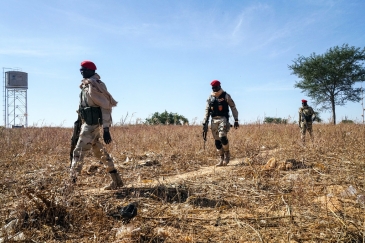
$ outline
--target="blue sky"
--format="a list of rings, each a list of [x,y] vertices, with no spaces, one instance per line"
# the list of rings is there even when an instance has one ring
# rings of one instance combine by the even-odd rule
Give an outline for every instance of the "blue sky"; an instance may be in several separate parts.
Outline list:
[[[28,101],[28,125],[66,126],[71,127],[75,119],[81,78],[79,71],[81,60],[93,60],[97,66],[97,71],[118,103],[113,112],[114,123],[124,120],[134,123],[138,118],[143,121],[155,112],[176,112],[188,118],[190,122],[200,123],[203,118],[206,99],[211,91],[210,82],[214,79],[220,80],[224,90],[231,94],[237,106],[241,124],[262,120],[265,116],[297,119],[297,111],[304,97],[311,106],[313,102],[298,89],[293,87],[297,78],[288,68],[299,55],[308,56],[312,53],[322,54],[332,47],[346,43],[352,46],[364,48],[365,44],[365,22],[362,17],[365,10],[365,1],[361,0],[245,0],[182,0],[178,1],[168,0],[87,0],[13,0],[1,2],[0,23],[0,66],[8,68],[18,68],[27,73],[29,78]],[[345,117],[362,122],[362,103],[348,103],[343,107],[337,107],[337,122]],[[322,119],[327,122],[331,116],[331,112],[321,112]],[[4,103],[2,94],[1,107]]]

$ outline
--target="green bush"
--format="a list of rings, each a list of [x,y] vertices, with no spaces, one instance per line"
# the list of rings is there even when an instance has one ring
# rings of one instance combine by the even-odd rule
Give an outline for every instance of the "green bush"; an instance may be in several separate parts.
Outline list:
[[[271,124],[287,124],[287,119],[277,118],[269,117],[265,117],[264,119],[264,123]]]
[[[180,125],[189,124],[189,123],[188,119],[183,116],[176,113],[168,112],[165,110],[166,111],[162,113],[156,112],[149,118],[146,118],[145,124],[150,125],[156,125],[160,124],[165,125]]]
[[[354,122],[355,121],[344,119],[346,120],[342,120],[341,123],[349,124],[353,124]]]

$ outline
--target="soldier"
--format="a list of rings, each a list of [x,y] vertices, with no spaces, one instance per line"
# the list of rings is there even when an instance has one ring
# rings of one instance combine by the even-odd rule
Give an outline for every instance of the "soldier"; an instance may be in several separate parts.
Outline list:
[[[307,131],[308,131],[312,140],[313,140],[312,127],[312,122],[315,120],[316,116],[312,107],[308,106],[307,101],[308,100],[303,99],[302,102],[302,107],[299,108],[299,126],[301,130],[301,139],[304,145],[305,141],[306,130]]]
[[[239,126],[238,119],[238,112],[236,108],[235,104],[230,95],[223,90],[220,85],[220,81],[216,80],[212,80],[211,84],[213,92],[212,92],[207,101],[206,110],[205,108],[204,127],[209,118],[210,114],[212,116],[211,127],[212,133],[215,140],[215,145],[220,158],[219,163],[215,166],[224,166],[228,164],[230,160],[229,142],[227,136],[230,128],[229,119],[229,106],[231,110],[235,121],[234,123],[234,127],[236,130]]]
[[[75,148],[73,152],[73,156],[71,166],[71,179],[76,183],[76,178],[82,169],[85,153],[91,149],[92,149],[95,156],[106,166],[106,170],[110,175],[112,182],[103,189],[108,190],[113,190],[124,185],[114,165],[112,157],[111,158],[100,141],[100,129],[102,125],[103,131],[103,139],[106,144],[109,144],[112,140],[109,130],[112,120],[111,114],[112,112],[112,107],[116,106],[117,102],[113,99],[112,95],[108,92],[105,84],[100,80],[100,76],[95,72],[96,66],[92,61],[82,61],[80,71],[83,78],[80,86],[81,90],[80,97],[79,113],[82,119],[82,123],[80,135]]]

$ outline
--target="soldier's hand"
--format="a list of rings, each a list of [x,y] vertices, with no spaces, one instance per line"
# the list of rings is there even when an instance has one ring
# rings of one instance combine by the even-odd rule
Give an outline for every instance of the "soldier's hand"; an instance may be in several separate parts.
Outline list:
[[[235,121],[234,123],[234,127],[236,130],[239,126],[239,125],[238,121]]]
[[[109,127],[105,127],[104,129],[103,127],[103,138],[105,143],[108,144],[112,141],[112,139],[109,131]]]

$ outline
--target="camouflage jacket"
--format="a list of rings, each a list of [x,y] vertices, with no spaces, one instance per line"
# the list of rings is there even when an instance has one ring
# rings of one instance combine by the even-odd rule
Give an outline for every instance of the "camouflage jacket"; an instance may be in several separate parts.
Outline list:
[[[111,113],[112,115],[112,109],[108,109],[104,108],[97,104],[97,100],[93,99],[91,95],[90,94],[90,89],[89,84],[85,84],[85,82],[82,82],[80,86],[81,90],[80,97],[80,106],[84,107],[88,106],[93,107],[99,107],[101,108],[102,116],[102,121],[103,127],[110,127],[110,126],[112,122],[112,118]],[[106,90],[106,86],[103,82],[99,80],[99,75],[95,74],[94,76],[89,79],[98,79],[99,84]]]

